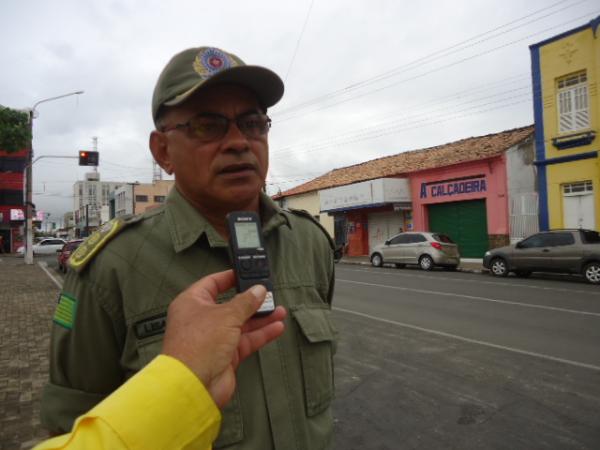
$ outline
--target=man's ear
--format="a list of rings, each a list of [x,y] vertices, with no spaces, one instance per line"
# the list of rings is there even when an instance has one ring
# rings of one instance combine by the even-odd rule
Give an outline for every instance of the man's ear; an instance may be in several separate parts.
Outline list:
[[[168,152],[168,141],[167,137],[164,133],[155,130],[151,132],[149,140],[149,146],[153,156],[156,161],[165,172],[170,175],[174,172],[173,171],[169,153]]]

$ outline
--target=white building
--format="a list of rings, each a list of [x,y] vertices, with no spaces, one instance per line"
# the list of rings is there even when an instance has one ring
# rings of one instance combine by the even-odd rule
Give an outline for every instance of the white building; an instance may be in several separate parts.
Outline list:
[[[94,229],[103,223],[102,218],[102,206],[109,206],[110,193],[123,184],[122,182],[104,182],[100,181],[100,174],[97,172],[86,173],[84,181],[78,181],[73,185],[74,201],[73,209],[75,226],[77,236],[86,236]]]

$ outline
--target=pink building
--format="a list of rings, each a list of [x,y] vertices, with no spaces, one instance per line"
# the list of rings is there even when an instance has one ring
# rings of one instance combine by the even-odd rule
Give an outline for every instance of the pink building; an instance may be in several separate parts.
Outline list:
[[[433,231],[449,235],[459,245],[462,256],[466,258],[481,258],[486,250],[517,240],[537,231],[538,217],[537,183],[534,163],[533,127],[529,126],[484,136],[469,138],[435,147],[402,153],[335,170],[281,194],[280,198],[318,191],[320,199],[320,211],[310,213],[327,213],[334,216],[336,244],[345,244],[349,256],[369,255],[373,247],[402,231]]]

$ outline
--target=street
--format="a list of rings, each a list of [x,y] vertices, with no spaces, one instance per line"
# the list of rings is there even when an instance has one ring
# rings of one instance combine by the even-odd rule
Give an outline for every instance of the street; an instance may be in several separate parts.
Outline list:
[[[600,449],[600,289],[575,277],[535,276],[529,279],[495,278],[485,274],[411,269],[379,268],[339,263],[337,269],[333,317],[340,336],[335,358],[336,398],[334,402],[335,450],[370,449]],[[46,434],[39,425],[39,397],[47,375],[47,353],[50,319],[62,278],[54,256],[37,257],[35,266],[25,266],[19,258],[1,258],[0,265],[3,284],[11,278],[15,289],[1,293],[4,302],[0,378],[0,449],[29,448]]]
[[[572,277],[565,282],[559,277],[506,278],[500,279],[481,274],[443,272],[425,272],[414,269],[376,268],[339,264],[337,269],[334,319],[340,333],[340,341],[335,359],[337,395],[334,407],[336,422],[336,449],[458,448],[462,449],[503,448],[509,449],[600,448],[600,289]]]

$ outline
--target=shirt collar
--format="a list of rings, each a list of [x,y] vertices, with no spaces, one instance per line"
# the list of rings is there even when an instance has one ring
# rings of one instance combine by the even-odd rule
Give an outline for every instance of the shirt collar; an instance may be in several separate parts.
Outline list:
[[[180,194],[175,186],[170,192],[165,202],[165,212],[169,225],[169,229],[175,252],[179,253],[194,244],[204,234],[210,247],[226,247],[228,244],[206,219]],[[268,196],[261,192],[260,201],[260,213],[263,224],[263,233],[267,235],[282,225],[286,225],[291,228],[288,218],[279,206]]]

